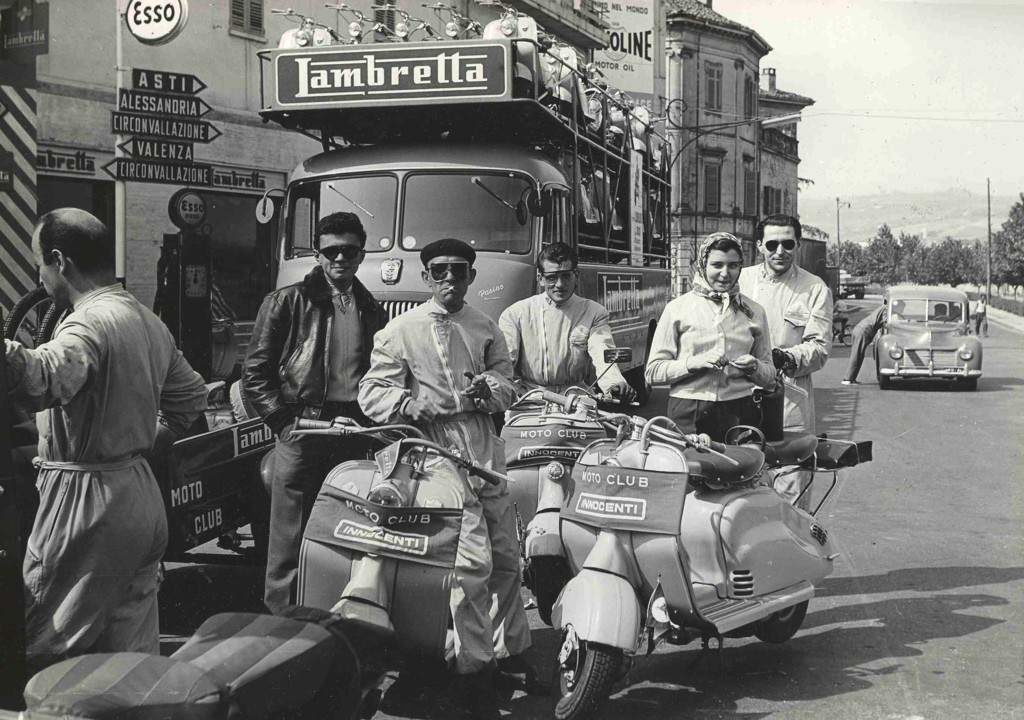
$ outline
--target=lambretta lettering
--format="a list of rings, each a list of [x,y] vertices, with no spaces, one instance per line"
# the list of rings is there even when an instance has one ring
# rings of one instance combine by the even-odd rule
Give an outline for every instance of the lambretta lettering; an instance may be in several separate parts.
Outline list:
[[[646,516],[646,500],[627,498],[611,498],[583,493],[577,499],[576,512],[597,517],[631,520],[644,520]]]
[[[261,425],[248,431],[238,433],[238,452],[242,453],[262,446],[268,444],[273,441],[273,434],[270,428],[265,425]]]
[[[201,480],[197,480],[178,487],[172,487],[170,491],[170,497],[171,507],[173,508],[202,498],[204,494],[204,488]]]
[[[387,548],[396,551],[408,554],[423,556],[427,553],[429,537],[422,535],[389,531],[377,526],[362,525],[349,520],[342,520],[335,529],[334,536],[340,539],[347,539],[364,544]]]
[[[588,470],[582,473],[582,478],[584,482],[596,484],[605,484],[614,486],[627,487],[648,488],[650,481],[648,476],[623,473],[611,472],[603,475],[597,472]]]
[[[378,58],[370,54],[363,55],[361,59],[315,62],[313,57],[296,57],[294,61],[298,67],[298,87],[297,98],[307,98],[335,94],[339,91],[401,91],[403,78],[411,77],[412,85],[476,85],[487,82],[484,64],[477,61],[485,56],[479,55],[466,56],[461,51],[447,52],[443,51],[431,57],[390,59]],[[321,67],[321,65],[346,65],[350,67]]]

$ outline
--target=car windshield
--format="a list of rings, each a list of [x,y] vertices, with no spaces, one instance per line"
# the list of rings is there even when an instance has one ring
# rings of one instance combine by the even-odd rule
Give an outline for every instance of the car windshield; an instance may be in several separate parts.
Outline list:
[[[531,217],[526,209],[525,198],[531,184],[527,178],[509,173],[415,173],[406,178],[401,237],[401,248],[414,251],[437,238],[453,237],[466,241],[478,251],[525,253],[531,249]]]
[[[916,299],[891,300],[890,309],[890,319],[896,321],[921,323],[932,322],[963,322],[963,304],[955,301]]]
[[[390,249],[393,243],[397,197],[398,179],[392,175],[353,175],[299,184],[291,189],[290,212],[290,242],[289,257],[311,255],[313,251],[313,236],[317,222],[328,215],[341,211],[354,213],[360,220],[366,232],[367,240],[365,248],[366,252],[378,252]]]

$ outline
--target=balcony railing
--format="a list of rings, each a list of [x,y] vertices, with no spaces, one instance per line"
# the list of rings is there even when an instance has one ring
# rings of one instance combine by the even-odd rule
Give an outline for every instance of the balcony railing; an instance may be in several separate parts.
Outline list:
[[[794,138],[787,135],[777,128],[769,127],[767,128],[761,128],[761,142],[762,148],[772,150],[791,157],[798,160],[798,141]]]
[[[583,48],[603,48],[607,43],[607,23],[601,13],[599,4],[593,0],[581,0],[579,9],[575,8],[574,0],[508,0],[510,5],[534,17],[540,25],[571,43]]]

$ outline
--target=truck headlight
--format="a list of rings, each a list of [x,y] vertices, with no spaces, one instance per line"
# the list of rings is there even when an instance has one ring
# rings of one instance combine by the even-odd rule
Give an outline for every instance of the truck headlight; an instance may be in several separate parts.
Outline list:
[[[903,349],[898,345],[894,345],[889,349],[888,353],[891,359],[898,360],[902,358],[904,354]]]
[[[973,358],[974,354],[972,349],[966,346],[961,346],[958,350],[958,355],[962,360],[967,361],[971,360]]]

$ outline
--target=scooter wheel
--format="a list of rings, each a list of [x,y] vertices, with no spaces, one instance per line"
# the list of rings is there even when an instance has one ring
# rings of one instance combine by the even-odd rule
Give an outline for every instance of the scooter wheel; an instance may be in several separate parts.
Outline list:
[[[805,617],[809,602],[806,601],[774,613],[757,624],[754,635],[763,642],[780,643],[787,641],[798,631]]]
[[[559,696],[554,713],[556,720],[576,720],[592,717],[599,705],[609,697],[612,687],[620,675],[623,657],[620,650],[580,641],[577,647],[566,660],[557,667]]]

